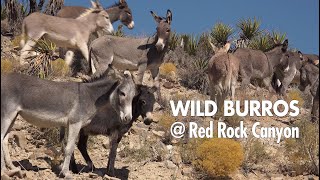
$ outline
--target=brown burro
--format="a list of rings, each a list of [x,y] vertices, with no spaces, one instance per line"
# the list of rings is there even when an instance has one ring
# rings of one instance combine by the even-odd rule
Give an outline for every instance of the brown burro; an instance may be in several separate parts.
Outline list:
[[[221,107],[223,107],[223,101],[227,98],[225,97],[231,93],[231,99],[234,99],[235,92],[239,71],[239,59],[231,53],[227,53],[230,48],[230,44],[228,41],[223,48],[218,48],[211,44],[213,50],[215,54],[209,61],[207,72],[209,80],[209,91],[211,100],[214,100],[217,104],[218,110],[221,110]]]
[[[280,63],[283,57],[287,50],[288,46],[288,40],[284,40],[283,44],[277,44],[271,49],[265,52],[259,50],[255,50],[247,48],[239,48],[233,53],[240,61],[240,74],[242,81],[241,87],[243,88],[249,86],[251,80],[262,80],[264,86],[270,91],[274,91],[271,85],[272,75],[273,77],[275,67]]]
[[[63,126],[68,128],[68,136],[63,165],[60,174],[61,176],[70,177],[69,170],[70,159],[75,147],[75,143],[79,133],[80,129],[89,124],[96,113],[103,107],[108,106],[117,115],[119,123],[126,124],[130,123],[132,116],[132,101],[136,92],[136,86],[129,71],[125,71],[122,79],[116,79],[104,76],[90,81],[86,83],[74,82],[55,82],[21,74],[5,74],[1,75],[1,172],[5,172],[6,166],[10,169],[16,169],[11,160],[7,147],[8,135],[18,115],[28,122],[36,126],[46,128],[59,127]]]

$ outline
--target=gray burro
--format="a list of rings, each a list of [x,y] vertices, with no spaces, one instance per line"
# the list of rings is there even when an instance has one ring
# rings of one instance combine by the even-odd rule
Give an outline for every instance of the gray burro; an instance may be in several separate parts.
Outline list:
[[[75,143],[81,128],[89,124],[96,113],[105,106],[109,106],[116,116],[115,120],[122,124],[128,124],[132,118],[132,101],[136,92],[136,88],[131,73],[125,70],[123,78],[117,79],[103,76],[86,83],[72,82],[57,82],[45,80],[30,76],[19,74],[2,74],[1,77],[1,172],[6,171],[6,166],[13,171],[17,169],[12,163],[7,147],[8,135],[18,115],[19,115],[28,122],[39,127],[43,127],[47,128],[64,126],[68,128],[68,135],[67,144],[65,150],[65,157],[60,175],[70,177],[69,170],[70,159],[75,147]]]
[[[165,53],[167,49],[171,29],[170,25],[172,21],[172,14],[170,10],[167,10],[167,14],[165,19],[161,18],[151,11],[151,13],[157,23],[157,31],[154,37],[144,38],[140,39],[127,37],[117,37],[108,35],[99,38],[93,41],[90,47],[89,58],[91,60],[90,65],[93,73],[93,77],[102,73],[108,69],[109,64],[111,64],[116,68],[122,70],[129,70],[138,71],[137,83],[142,84],[144,72],[148,69],[151,71],[152,77],[154,81],[158,82],[159,67],[163,62]]]
[[[90,34],[99,30],[103,30],[107,32],[113,32],[113,27],[110,21],[108,13],[102,8],[99,4],[92,2],[92,8],[88,9],[77,18],[76,19],[56,17],[37,12],[31,14],[24,19],[22,25],[22,37],[20,44],[22,48],[21,52],[20,61],[21,65],[27,64],[26,59],[29,56],[35,54],[30,52],[32,48],[41,37],[52,42],[56,44],[57,47],[71,48],[72,49],[80,50],[86,60],[88,61],[88,43]],[[27,40],[25,43],[25,38]]]

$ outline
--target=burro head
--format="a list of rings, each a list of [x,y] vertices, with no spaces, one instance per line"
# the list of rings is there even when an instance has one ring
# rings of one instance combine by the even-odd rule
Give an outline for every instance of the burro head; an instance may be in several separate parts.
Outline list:
[[[92,5],[91,12],[97,14],[96,23],[97,27],[102,30],[108,33],[112,33],[114,30],[112,23],[111,23],[109,15],[103,8],[100,4],[99,2],[95,2],[91,1]]]
[[[153,121],[153,109],[155,102],[155,97],[154,93],[157,89],[157,86],[149,87],[142,85],[138,85],[137,88],[137,93],[138,95],[134,98],[137,98],[136,102],[135,100],[134,102],[137,110],[135,111],[139,111],[146,125],[150,125]]]
[[[134,28],[134,24],[132,12],[131,10],[127,4],[128,3],[124,0],[119,0],[120,17],[120,21],[130,29],[133,29]]]
[[[156,38],[157,37],[156,47],[158,51],[162,51],[166,45],[169,40],[171,29],[171,25],[170,27],[172,20],[172,12],[169,10],[167,10],[167,13],[166,18],[164,18],[157,16],[152,10],[151,13],[152,15],[157,23],[158,23],[157,28]]]
[[[130,72],[125,70],[124,75],[124,76],[121,81],[120,85],[118,87],[112,95],[114,108],[118,109],[119,114],[121,122],[124,124],[126,124],[130,122],[132,118],[132,102],[134,97],[136,93],[136,86],[134,82],[133,78]]]

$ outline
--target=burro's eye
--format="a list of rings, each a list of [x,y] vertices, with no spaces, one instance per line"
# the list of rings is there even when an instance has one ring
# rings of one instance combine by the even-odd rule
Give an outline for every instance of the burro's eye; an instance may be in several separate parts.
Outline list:
[[[146,101],[145,100],[141,100],[142,105],[146,105]]]
[[[104,18],[109,19],[109,16],[107,16]]]
[[[119,95],[125,97],[126,95],[123,91],[119,91]]]

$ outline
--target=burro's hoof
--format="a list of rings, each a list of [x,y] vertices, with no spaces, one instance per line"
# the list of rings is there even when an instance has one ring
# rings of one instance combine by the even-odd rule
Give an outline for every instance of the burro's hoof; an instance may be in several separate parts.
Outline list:
[[[63,178],[67,180],[72,180],[73,178],[72,177],[72,173],[70,171],[64,172],[61,171],[59,175],[60,178]]]

